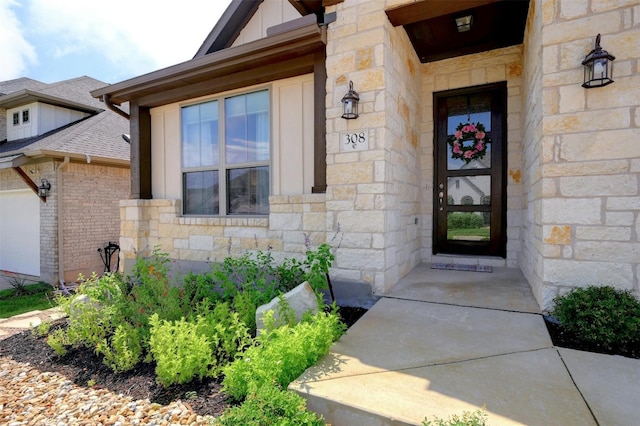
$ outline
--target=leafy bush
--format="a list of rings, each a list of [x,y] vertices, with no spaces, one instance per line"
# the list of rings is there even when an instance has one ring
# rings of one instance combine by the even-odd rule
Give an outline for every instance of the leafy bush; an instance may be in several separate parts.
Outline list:
[[[629,290],[620,290],[610,286],[590,286],[586,288],[577,288],[562,296],[556,297],[554,301],[555,305],[553,313],[560,321],[564,329],[573,334],[580,339],[608,351],[616,349],[625,348],[640,344],[640,303]]]
[[[97,344],[95,348],[96,352],[103,355],[103,363],[116,372],[127,371],[133,368],[140,361],[142,354],[142,347],[138,329],[125,322],[118,325],[110,339],[105,339]]]
[[[440,419],[435,417],[433,423],[426,418],[422,422],[423,426],[485,426],[488,415],[482,410],[478,410],[475,412],[464,412],[461,416],[453,415],[447,420]]]
[[[63,332],[58,332],[48,342],[57,353],[61,354],[66,351],[61,347],[82,345],[93,349],[103,356],[103,362],[116,371],[125,371],[131,369],[143,358],[150,361],[148,352],[150,331],[149,316],[153,313],[157,313],[161,319],[172,320],[180,318],[186,310],[181,301],[179,288],[171,286],[168,280],[167,256],[156,249],[150,259],[138,259],[134,268],[135,274],[128,283],[120,274],[109,274],[99,277],[94,273],[88,280],[81,276],[82,283],[77,292],[84,297],[78,300],[78,296],[60,297],[59,302],[62,309],[68,316],[69,322],[67,329]]]
[[[229,409],[214,421],[214,426],[235,426],[239,425],[262,426],[324,426],[325,423],[322,418],[306,409],[305,400],[294,392],[283,390],[276,386],[267,384],[257,388],[249,394],[243,404]]]
[[[274,383],[284,388],[310,366],[316,363],[323,355],[327,353],[332,343],[338,339],[345,331],[345,326],[341,323],[337,312],[320,312],[293,326],[283,326],[279,328],[271,329],[268,325],[265,332],[256,339],[256,344],[248,348],[240,357],[223,369],[225,377],[223,381],[223,388],[226,394],[239,401],[246,396],[253,385],[257,388]],[[273,321],[273,316],[266,315],[265,324]]]
[[[453,229],[466,228],[464,229],[480,228],[484,226],[484,220],[482,216],[472,213],[452,213],[448,215],[447,221],[447,225],[449,229]]]
[[[188,383],[197,375],[201,379],[209,374],[211,368],[215,361],[213,355],[210,342],[207,336],[198,333],[198,325],[183,318],[176,321],[163,321],[159,319],[158,314],[153,314],[150,319],[151,329],[151,337],[150,341],[151,351],[156,362],[156,373],[158,380],[162,385],[167,386],[176,383]]]
[[[159,382],[165,386],[177,383],[187,383],[197,376],[201,379],[205,377],[216,377],[220,372],[222,367],[235,358],[236,354],[250,344],[251,339],[245,324],[240,321],[238,314],[229,310],[228,304],[220,303],[211,311],[207,302],[198,307],[199,313],[188,319],[182,318],[176,321],[160,320],[157,314],[152,315],[150,319],[151,328],[150,349],[156,364],[156,372]]]

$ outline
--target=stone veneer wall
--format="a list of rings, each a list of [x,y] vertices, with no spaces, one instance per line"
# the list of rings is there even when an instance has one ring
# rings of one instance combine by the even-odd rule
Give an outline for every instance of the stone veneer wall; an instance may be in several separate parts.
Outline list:
[[[541,200],[543,191],[539,173],[541,159],[542,135],[542,119],[544,106],[542,84],[543,65],[542,54],[542,19],[543,8],[540,1],[531,0],[524,40],[523,103],[522,125],[523,129],[523,154],[524,160],[522,178],[524,194],[523,228],[522,239],[522,252],[519,258],[519,264],[538,301],[542,301],[542,287],[544,247],[542,241],[541,208]],[[549,2],[545,4],[547,9],[553,3]]]
[[[422,117],[421,156],[422,180],[428,189],[424,198],[422,210],[428,218],[424,222],[422,245],[423,249],[422,258],[428,262],[448,262],[468,264],[478,264],[502,267],[517,267],[518,256],[521,250],[522,210],[524,204],[522,184],[522,137],[521,118],[523,89],[522,84],[522,45],[505,48],[425,64],[421,65],[422,85]],[[507,82],[507,224],[507,259],[496,257],[478,257],[468,256],[432,255],[432,227],[434,163],[433,152],[434,127],[433,118],[433,93],[436,92],[504,81]]]
[[[327,28],[327,229],[341,229],[343,240],[337,254],[333,275],[339,279],[359,281],[371,284],[374,291],[382,293],[419,262],[419,236],[418,227],[420,191],[417,154],[419,119],[419,83],[418,60],[403,29],[392,27],[385,13],[385,9],[407,1],[376,1],[347,0],[327,8],[327,12],[337,12],[337,20]],[[360,117],[354,121],[341,118],[342,108],[340,100],[348,88],[348,81],[353,81],[355,90],[360,94]],[[368,131],[369,150],[354,152],[341,152],[341,135],[348,131]]]
[[[539,156],[539,165],[533,164],[531,176],[539,176],[539,184],[532,179],[529,198],[535,200],[530,240],[539,246],[544,259],[528,269],[541,278],[531,280],[539,303],[546,309],[554,296],[571,288],[591,284],[607,284],[639,292],[638,281],[640,274],[640,216],[640,143],[640,6],[636,0],[588,1],[559,0],[534,2],[541,31],[529,30],[529,47],[542,45],[542,75],[538,78],[536,65],[529,63],[528,67],[533,77],[527,91],[535,93],[540,80],[543,94],[541,150]],[[602,47],[617,57],[614,63],[614,84],[605,87],[586,90],[581,87],[583,72],[581,62],[594,45],[597,32],[602,34]],[[532,143],[536,143],[538,130],[531,132]],[[541,56],[531,53],[531,60],[539,60]]]
[[[120,200],[121,235],[120,239],[123,261],[120,266],[125,270],[131,266],[137,256],[148,256],[158,244],[162,251],[168,253],[170,258],[178,263],[222,261],[228,255],[239,255],[252,250],[271,250],[276,259],[303,256],[308,247],[314,248],[328,239],[325,229],[325,218],[326,214],[324,194],[307,194],[291,196],[270,196],[270,217],[195,217],[181,216],[181,201],[170,199],[146,200]],[[330,234],[329,242],[337,246],[339,240],[335,234]]]

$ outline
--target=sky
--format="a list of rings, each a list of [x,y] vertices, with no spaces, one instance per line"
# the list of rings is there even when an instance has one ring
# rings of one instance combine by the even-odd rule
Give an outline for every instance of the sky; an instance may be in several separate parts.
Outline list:
[[[0,81],[27,77],[47,83],[51,83],[85,75],[109,83],[115,83],[189,60],[193,57],[228,5],[231,0],[182,0],[178,1],[138,0],[0,0]]]

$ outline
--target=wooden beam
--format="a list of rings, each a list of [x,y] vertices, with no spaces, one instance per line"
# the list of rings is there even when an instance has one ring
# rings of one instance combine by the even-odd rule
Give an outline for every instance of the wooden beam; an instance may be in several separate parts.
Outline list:
[[[150,109],[147,107],[142,107],[134,101],[130,103],[130,138],[131,152],[130,156],[131,168],[131,199],[152,199],[151,182],[151,122]]]
[[[407,25],[413,23],[422,21],[441,16],[457,13],[489,4],[498,2],[503,0],[459,0],[453,1],[431,0],[423,0],[400,6],[386,10],[386,13],[393,26]]]
[[[18,167],[13,167],[14,170],[30,188],[41,200],[42,202],[46,202],[46,196],[40,196],[38,186],[31,179],[22,168]]]
[[[326,130],[326,82],[327,78],[326,65],[326,52],[324,51],[315,55],[314,70],[314,168],[314,184],[312,188],[312,193],[326,193]]]

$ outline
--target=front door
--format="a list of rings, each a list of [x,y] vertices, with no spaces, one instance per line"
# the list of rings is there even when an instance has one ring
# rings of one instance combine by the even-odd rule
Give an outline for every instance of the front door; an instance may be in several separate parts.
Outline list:
[[[506,82],[434,94],[434,118],[435,128],[434,151],[435,159],[434,188],[434,233],[433,254],[462,254],[506,257]]]

